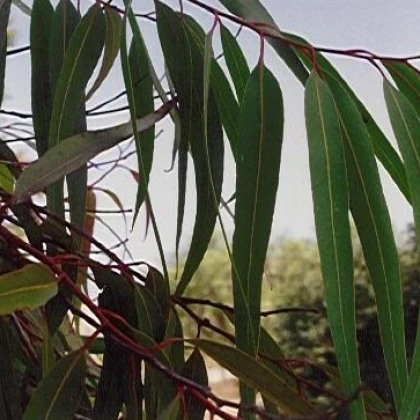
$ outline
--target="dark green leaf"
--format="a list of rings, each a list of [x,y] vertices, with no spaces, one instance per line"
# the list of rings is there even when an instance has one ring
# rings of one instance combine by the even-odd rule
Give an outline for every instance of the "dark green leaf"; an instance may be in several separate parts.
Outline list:
[[[234,375],[254,389],[259,391],[265,395],[271,402],[279,406],[285,414],[296,415],[308,415],[314,413],[314,408],[301,396],[299,392],[289,386],[284,380],[253,357],[246,353],[236,348],[232,347],[213,341],[201,339],[189,340],[187,341],[196,346],[223,367],[228,370]]]
[[[383,63],[391,75],[398,88],[405,97],[409,100],[416,111],[418,116],[420,115],[420,79],[419,70],[408,63],[404,63],[393,61],[383,61]]]
[[[102,10],[99,5],[95,5],[86,14],[75,29],[70,39],[68,47],[65,52],[62,66],[57,81],[54,95],[49,136],[49,150],[57,145],[59,141],[73,134],[78,115],[76,111],[81,107],[85,89],[101,54],[103,48],[105,35],[105,22]],[[52,185],[47,192],[47,199],[51,210],[56,211],[62,207],[63,198],[61,188],[61,180],[56,185]],[[81,188],[85,191],[86,185],[79,183],[74,190],[68,190],[71,195]],[[80,205],[85,207],[84,196]]]
[[[167,355],[172,367],[176,372],[181,373],[184,368],[185,361],[184,358],[184,344],[182,340],[183,338],[183,330],[182,325],[177,312],[174,308],[171,308],[168,321],[166,328],[164,340],[169,340],[179,338],[180,340],[176,342],[172,343],[167,347],[165,347],[164,351]]]
[[[150,72],[149,58],[146,46],[134,15],[130,12],[130,22],[133,34],[133,38],[128,58],[123,65],[125,69],[125,78],[132,119],[142,117],[152,112],[154,108],[153,85],[153,81]],[[152,167],[154,147],[155,130],[153,125],[151,128],[143,132],[139,133],[135,137],[140,178],[138,186],[133,223],[134,224],[141,206],[147,197],[147,191],[150,173]]]
[[[129,138],[133,135],[132,127],[132,123],[128,122],[114,127],[100,130],[77,134],[61,141],[58,145],[51,149],[40,159],[31,165],[23,173],[16,184],[15,188],[14,201],[18,202],[27,200],[30,196],[83,165],[98,154],[108,149]],[[174,105],[173,101],[165,104],[155,112],[137,120],[137,129],[140,131],[146,130],[164,117]]]
[[[225,60],[227,65],[233,82],[235,86],[236,94],[239,103],[241,103],[244,95],[247,81],[250,75],[250,70],[243,53],[236,39],[225,26],[221,25],[220,28],[221,34],[221,38]]]
[[[119,52],[121,34],[122,22],[120,14],[118,11],[111,7],[106,7],[104,11],[106,30],[104,45],[104,51],[101,68],[95,81],[86,96],[86,101],[89,100],[101,85],[108,75]]]
[[[22,268],[2,275],[0,277],[0,315],[10,314],[15,311],[28,308],[33,309],[37,308],[43,305],[57,293],[58,286],[57,280],[52,272],[47,266],[39,264],[29,264]]]
[[[41,419],[46,420],[72,420],[73,414],[77,411],[84,389],[84,384],[86,373],[86,364],[84,352],[77,351],[66,356],[61,359],[50,372],[40,383],[31,399],[23,417],[24,420],[37,420]]]
[[[396,407],[400,407],[407,379],[407,374],[402,295],[398,252],[394,238],[390,217],[383,193],[373,149],[369,139],[369,134],[364,124],[358,108],[341,83],[326,73],[326,79],[334,97],[340,117],[341,130],[345,144],[345,153],[350,199],[350,208],[360,239],[369,275],[374,288],[384,355],[394,396]]]
[[[195,348],[185,364],[183,375],[201,386],[208,387],[208,379],[206,365],[203,357],[198,348]],[[185,399],[186,415],[189,420],[203,420],[206,409],[203,404],[195,398],[188,394]]]
[[[203,116],[204,98],[203,86],[204,54],[202,46],[197,43],[194,35],[184,21],[184,16],[179,15],[158,1],[156,7],[158,22],[158,29],[163,51],[168,69],[179,99],[179,112],[181,123],[181,142],[178,154],[179,180],[180,184],[179,195],[177,238],[177,249],[182,228],[185,199],[186,155],[190,148],[194,164],[196,180],[197,206],[195,223],[190,248],[181,278],[176,291],[177,294],[182,294],[202,260],[213,232],[218,212],[223,176],[223,134],[213,94],[210,91],[208,110],[207,133],[205,133],[206,123]]]
[[[179,396],[176,396],[169,405],[167,405],[157,418],[157,420],[178,420],[180,415],[181,406],[180,405],[180,400]]]
[[[145,286],[152,294],[157,302],[160,306],[164,319],[167,320],[169,316],[170,302],[170,295],[169,282],[163,277],[162,273],[152,266],[148,264],[148,271],[145,282]]]
[[[237,151],[237,164],[235,218],[235,228],[232,249],[232,277],[235,308],[235,327],[236,343],[239,348],[255,356],[258,350],[260,323],[261,291],[262,277],[270,235],[278,184],[283,130],[283,111],[281,90],[273,74],[260,63],[252,72],[247,84],[240,112]],[[254,404],[255,394],[241,383],[241,401],[245,404]]]
[[[397,90],[385,79],[384,86],[385,99],[393,129],[405,164],[412,200],[415,226],[417,238],[420,238],[420,186],[418,181],[420,174],[420,143],[419,139],[420,127],[420,118],[410,102],[402,93]],[[400,419],[415,419],[420,409],[420,396],[418,391],[420,384],[420,328],[418,328],[412,364],[406,390],[400,412]]]
[[[54,13],[53,8],[49,0],[35,0],[32,8],[30,32],[31,60],[31,92],[33,123],[38,156],[42,156],[48,150],[48,137],[52,103],[52,94],[50,84],[50,51],[49,47],[52,21]]]
[[[341,136],[338,116],[330,89],[317,73],[313,72],[308,80],[305,91],[305,112],[309,151],[312,192],[314,205],[315,222],[324,284],[328,318],[339,368],[343,380],[343,391],[348,398],[353,397],[360,387],[360,379],[356,337],[353,265],[349,218],[349,203],[343,142]],[[355,418],[364,418],[363,400],[359,398],[349,405]]]
[[[271,228],[278,183],[283,129],[283,121],[282,96],[280,88],[272,73],[262,65],[254,69],[247,84],[239,121],[235,217],[235,230],[233,240],[233,262],[232,271],[235,305],[235,319],[237,342],[238,347],[254,355],[256,355],[259,332],[259,322],[261,287],[262,277]]]
[[[210,75],[212,88],[214,92],[220,119],[229,141],[234,158],[236,159],[236,145],[238,133],[238,129],[239,107],[234,95],[232,88],[228,80],[216,59],[212,59],[212,66]],[[204,49],[205,37],[206,36],[203,30],[195,20],[189,16],[184,14],[183,16],[184,22],[199,45],[201,49]]]

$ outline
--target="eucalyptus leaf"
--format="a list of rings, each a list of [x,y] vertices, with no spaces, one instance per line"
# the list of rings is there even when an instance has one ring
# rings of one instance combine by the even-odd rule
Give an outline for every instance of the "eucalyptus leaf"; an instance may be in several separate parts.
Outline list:
[[[34,309],[43,305],[57,293],[58,287],[58,282],[51,270],[47,266],[39,264],[30,264],[20,269],[9,272],[0,276],[0,315],[5,315],[19,310],[28,309]]]
[[[78,168],[100,153],[130,138],[133,134],[131,121],[117,126],[105,129],[78,134],[61,141],[58,145],[51,149],[41,158],[27,168],[18,180],[15,187],[14,200],[15,203],[26,201],[33,194],[40,191],[44,188],[62,177]],[[156,111],[148,115],[137,120],[137,130],[142,131],[148,129],[162,119],[176,103],[172,101],[163,105]]]

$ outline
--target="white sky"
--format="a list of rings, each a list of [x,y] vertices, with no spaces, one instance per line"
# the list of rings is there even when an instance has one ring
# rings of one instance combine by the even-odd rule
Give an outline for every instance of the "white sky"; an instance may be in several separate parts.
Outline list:
[[[316,1],[300,0],[289,1],[279,0],[262,0],[264,4],[282,29],[301,35],[317,46],[326,46],[340,48],[365,48],[379,54],[400,56],[420,53],[420,38],[418,32],[418,23],[420,19],[420,6],[418,2],[405,0],[320,0]],[[273,237],[284,235],[299,237],[314,237],[314,231],[305,127],[303,115],[303,89],[280,59],[267,47],[266,64],[278,76],[283,92],[285,107],[285,128],[279,190],[273,228]],[[166,172],[171,162],[172,129],[168,120],[158,124],[165,132],[156,140],[155,159],[150,184],[150,191],[167,258],[174,254],[176,223],[177,187],[176,169],[170,173]],[[330,57],[376,118],[381,127],[392,137],[383,99],[380,77],[374,68],[359,60],[340,57]],[[29,54],[23,54],[8,60],[6,77],[7,96],[2,108],[30,112],[30,91]],[[130,237],[130,248],[136,260],[145,259],[152,263],[160,264],[152,232],[144,242],[145,217],[142,211]],[[390,208],[394,227],[398,231],[402,230],[412,218],[410,209],[386,173],[383,180],[386,197]],[[106,187],[119,194],[127,207],[133,207],[135,201],[136,185],[126,171],[122,170],[107,179]],[[120,76],[120,64],[117,60],[111,78],[88,104],[88,108],[121,91],[123,86]],[[28,44],[29,18],[15,8],[11,18],[15,29],[14,48]],[[194,217],[194,179],[190,176],[183,240],[184,250],[191,236]],[[141,19],[140,24],[158,69],[162,69],[162,61],[159,51],[154,24]],[[250,66],[254,66],[258,59],[258,38],[249,31],[241,37]],[[95,118],[90,119],[90,127],[107,126],[128,119],[127,114],[119,113],[115,117]],[[234,173],[230,158],[226,158],[227,171],[223,197],[228,198],[234,190]],[[121,235],[125,234],[122,216],[103,216]],[[146,12],[152,9],[150,0],[145,1],[135,0],[134,5],[137,11]],[[98,233],[105,243],[113,244],[117,241],[104,228],[99,228]],[[211,16],[200,12],[205,31],[209,29],[212,21]],[[99,201],[99,209],[114,208],[111,200],[104,198]],[[185,0],[186,11],[198,12],[197,7],[189,8]],[[168,4],[177,4],[177,1],[164,0]],[[135,169],[135,159],[128,164]],[[92,4],[83,0],[82,5]],[[217,1],[208,1],[216,6]]]

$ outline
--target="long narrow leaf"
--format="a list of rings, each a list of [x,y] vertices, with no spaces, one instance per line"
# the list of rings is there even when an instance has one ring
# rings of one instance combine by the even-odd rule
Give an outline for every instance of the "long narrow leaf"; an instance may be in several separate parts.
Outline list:
[[[95,5],[86,14],[75,29],[69,43],[57,81],[55,89],[49,136],[49,148],[55,147],[60,140],[69,136],[74,133],[79,110],[82,105],[85,89],[100,56],[104,44],[105,32],[105,23],[102,10],[99,5]],[[56,185],[52,185],[47,192],[47,199],[51,210],[55,211],[62,208],[61,180]],[[70,194],[78,194],[78,190],[84,191],[77,201],[80,207],[85,205],[85,192],[86,186],[81,183],[78,176],[73,184],[74,188],[68,190]],[[83,224],[83,220],[79,220],[79,224]]]
[[[33,124],[38,155],[41,156],[48,150],[48,135],[52,104],[52,94],[50,86],[50,67],[49,50],[51,26],[53,15],[53,9],[49,0],[35,0],[33,4],[30,31],[31,57],[31,67],[32,71],[31,80],[31,94],[32,104]]]
[[[16,183],[14,198],[14,202],[18,203],[27,199],[33,194],[40,191],[47,186],[83,165],[98,154],[108,149],[129,138],[133,135],[132,126],[131,121],[117,126],[105,129],[78,134],[61,141],[58,145],[51,149],[41,158],[27,168]],[[136,126],[139,131],[146,130],[163,118],[169,111],[174,106],[174,102],[168,102],[156,111],[144,117],[137,120]]]
[[[104,52],[102,60],[102,65],[95,81],[86,96],[86,101],[88,101],[99,88],[108,75],[111,70],[119,51],[120,45],[120,40],[122,24],[120,13],[112,7],[106,7],[104,13],[106,28],[106,32],[104,44]]]
[[[54,420],[58,419],[69,420],[73,418],[73,414],[77,411],[84,389],[84,383],[86,375],[86,363],[84,354],[80,351],[76,351],[62,358],[50,372],[40,383],[31,399],[23,417],[24,420],[42,419],[49,420]]]
[[[279,85],[271,72],[261,63],[252,72],[246,87],[239,119],[239,134],[237,148],[237,165],[235,223],[232,250],[233,257],[232,266],[232,275],[235,312],[235,325],[236,343],[239,349],[243,350],[253,356],[257,355],[259,338],[262,277],[271,230],[279,176],[283,128],[283,117],[282,95]],[[245,387],[241,385],[241,399],[244,404],[253,404],[255,396]]]
[[[328,318],[339,368],[343,381],[343,389],[346,396],[352,399],[359,390],[360,380],[356,336],[352,247],[348,214],[349,204],[344,152],[344,147],[341,137],[338,115],[336,112],[334,100],[330,90],[317,73],[313,72],[308,80],[305,91],[305,112],[309,151],[311,180],[317,238],[325,289]],[[353,418],[365,418],[363,401],[360,397],[350,405]]]
[[[239,349],[232,347],[213,341],[203,339],[187,340],[196,346],[219,364],[241,380],[245,382],[251,387],[261,392],[273,403],[280,407],[284,413],[291,415],[309,415],[314,414],[314,408],[306,400],[302,398],[298,391],[289,386],[285,381],[272,370],[253,357]]]
[[[213,94],[210,90],[207,122],[207,147],[206,149],[205,123],[203,115],[204,94],[203,89],[203,48],[195,38],[195,33],[190,31],[189,26],[184,23],[185,16],[180,15],[161,3],[157,2],[158,29],[167,66],[176,90],[180,104],[179,108],[181,123],[181,142],[178,154],[179,158],[178,162],[180,183],[177,236],[177,249],[179,243],[185,199],[186,153],[190,147],[195,169],[197,199],[196,216],[190,248],[181,278],[176,293],[181,294],[190,281],[204,255],[213,232],[218,212],[223,176],[224,153],[222,128]]]
[[[133,109],[133,114],[138,118],[148,114],[154,109],[153,86],[153,82],[150,71],[150,61],[146,46],[134,15],[130,13],[130,21],[133,33],[133,39],[128,59],[129,67],[126,72],[131,71],[132,93],[131,106]],[[147,191],[150,173],[152,167],[155,135],[155,131],[154,126],[147,131],[140,133],[135,137],[140,176],[133,219],[133,225],[135,221],[141,206],[147,197]]]
[[[244,55],[236,39],[225,26],[221,25],[220,29],[221,33],[221,38],[225,60],[228,67],[233,82],[235,86],[236,93],[239,103],[241,103],[243,98],[247,81],[250,75],[250,71]]]
[[[402,295],[398,252],[394,238],[389,213],[383,193],[373,149],[369,139],[369,134],[363,123],[360,113],[356,105],[341,83],[331,76],[326,75],[326,79],[334,97],[338,109],[345,147],[345,152],[350,199],[350,208],[360,239],[367,267],[374,289],[384,355],[396,406],[400,408],[407,380],[407,372]]]
[[[389,114],[392,126],[400,148],[406,168],[412,201],[415,225],[417,238],[420,238],[420,187],[419,183],[420,169],[420,143],[419,139],[420,127],[420,120],[418,115],[410,102],[402,93],[397,90],[386,80],[384,80],[384,87],[385,99]],[[418,328],[414,351],[413,359],[406,391],[402,405],[399,419],[415,419],[420,410],[420,328]]]

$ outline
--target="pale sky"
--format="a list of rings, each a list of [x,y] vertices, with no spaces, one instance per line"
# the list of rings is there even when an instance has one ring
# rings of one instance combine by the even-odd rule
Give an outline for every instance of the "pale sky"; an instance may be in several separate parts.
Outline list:
[[[376,53],[397,56],[411,55],[420,52],[420,38],[418,34],[418,23],[420,19],[420,6],[418,2],[405,0],[320,0],[316,1],[300,0],[289,1],[273,0],[262,0],[281,29],[303,36],[315,45],[339,48],[364,48]],[[305,127],[303,115],[303,88],[279,58],[267,46],[265,63],[278,77],[283,93],[285,108],[285,126],[280,177],[280,184],[273,227],[273,236],[314,237],[314,222],[312,209]],[[171,166],[172,126],[168,119],[158,125],[164,132],[156,141],[154,164],[150,184],[150,192],[167,257],[171,257],[174,251],[176,223],[177,187],[176,168],[172,173],[164,172]],[[388,135],[392,137],[383,99],[380,76],[373,67],[360,60],[329,56],[345,78],[356,91]],[[30,112],[30,74],[27,74],[29,54],[23,54],[8,60],[6,92],[3,108]],[[411,210],[388,176],[383,174],[383,184],[394,227],[399,232],[412,220]],[[130,237],[130,248],[136,260],[145,259],[152,263],[160,264],[151,229],[148,238],[144,242],[145,218],[142,211]],[[119,194],[127,207],[133,207],[135,201],[136,185],[126,171],[122,170],[107,179],[106,187]],[[88,108],[121,91],[123,87],[120,76],[120,63],[118,59],[114,66],[113,76],[90,102]],[[14,47],[28,45],[29,18],[13,7],[12,22],[15,30]],[[194,217],[194,181],[191,175],[187,197],[188,202],[183,235],[184,250],[191,236]],[[141,28],[150,46],[150,53],[162,72],[162,60],[159,54],[154,24],[140,19]],[[252,68],[258,60],[258,40],[255,34],[248,32],[240,36],[249,63]],[[128,119],[127,113],[118,113],[115,117],[93,118],[89,120],[90,127],[108,126]],[[227,173],[223,197],[228,198],[234,190],[234,173],[229,156],[226,160]],[[124,229],[121,216],[102,216],[124,237]],[[133,0],[136,10],[144,12],[151,10],[151,1]],[[117,242],[105,229],[99,228],[97,233],[103,240],[111,245]],[[211,16],[199,12],[205,30],[209,30],[212,22]],[[104,209],[114,208],[111,200],[104,198],[99,200],[99,208]],[[185,0],[185,10],[197,13],[197,7],[189,7]],[[177,1],[164,0],[166,4],[177,5]],[[132,168],[136,168],[134,159],[128,163]],[[82,6],[92,4],[83,0]],[[218,5],[216,1],[212,0],[207,3]]]

